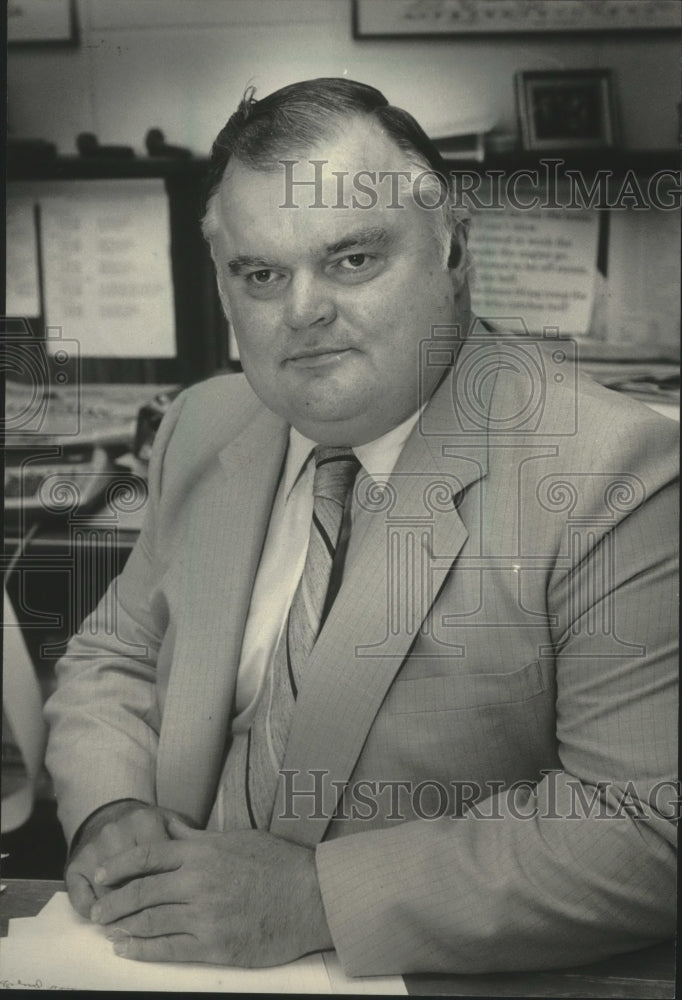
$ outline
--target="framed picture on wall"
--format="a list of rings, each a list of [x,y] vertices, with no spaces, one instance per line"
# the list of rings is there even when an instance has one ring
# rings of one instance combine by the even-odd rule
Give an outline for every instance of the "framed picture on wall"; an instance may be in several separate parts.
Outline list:
[[[77,45],[77,28],[75,6],[73,0],[7,0],[7,40],[9,45],[37,46],[54,45]]]
[[[545,150],[607,148],[615,145],[614,102],[611,70],[605,69],[564,71],[526,71],[516,74],[516,95],[523,147],[530,150]]]
[[[353,0],[353,18],[354,38],[392,38],[410,36],[469,36],[499,34],[564,33],[679,30],[682,22],[682,5],[673,0],[552,0]]]

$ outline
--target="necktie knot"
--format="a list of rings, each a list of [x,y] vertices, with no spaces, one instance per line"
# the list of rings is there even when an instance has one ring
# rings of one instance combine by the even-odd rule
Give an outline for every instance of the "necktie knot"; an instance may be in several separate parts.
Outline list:
[[[349,447],[339,447],[317,446],[314,452],[314,458],[316,467],[313,488],[313,494],[316,498],[320,497],[334,501],[343,507],[361,463]]]

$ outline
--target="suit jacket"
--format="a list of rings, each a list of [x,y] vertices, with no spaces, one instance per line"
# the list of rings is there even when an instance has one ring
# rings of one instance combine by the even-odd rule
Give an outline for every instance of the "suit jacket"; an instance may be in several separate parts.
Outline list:
[[[408,439],[386,489],[359,478],[356,516],[344,582],[315,647],[296,705],[271,830],[316,849],[319,876],[332,935],[344,967],[351,975],[443,970],[469,972],[560,966],[642,946],[673,933],[676,706],[674,576],[676,424],[575,374],[564,353],[530,341],[488,338],[465,342]],[[253,582],[286,449],[289,428],[260,403],[241,376],[218,376],[181,394],[161,426],[150,467],[147,521],[124,571],[58,665],[59,688],[45,708],[51,731],[47,758],[67,836],[106,801],[131,797],[176,809],[199,825],[207,822],[226,753],[240,648]],[[443,351],[425,357],[424,363],[446,364]]]

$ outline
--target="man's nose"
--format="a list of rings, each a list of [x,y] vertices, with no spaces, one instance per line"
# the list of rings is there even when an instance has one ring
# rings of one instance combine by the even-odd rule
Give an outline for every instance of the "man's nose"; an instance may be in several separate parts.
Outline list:
[[[299,272],[292,279],[287,290],[287,297],[285,306],[284,319],[287,325],[292,329],[296,330],[328,324],[336,317],[336,307],[330,290],[326,283],[317,276]]]

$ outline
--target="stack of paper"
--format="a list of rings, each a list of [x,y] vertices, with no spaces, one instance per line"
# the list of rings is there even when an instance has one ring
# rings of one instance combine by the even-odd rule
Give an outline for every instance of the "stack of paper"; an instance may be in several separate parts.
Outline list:
[[[10,919],[8,937],[0,942],[0,984],[3,988],[26,989],[60,989],[246,993],[307,994],[356,993],[394,995],[407,993],[401,977],[377,977],[350,979],[344,975],[334,953],[311,955],[284,966],[253,970],[185,963],[173,964],[137,962],[116,956],[103,928],[79,917],[71,907],[65,893],[56,893],[37,917]]]
[[[484,114],[440,122],[428,130],[429,134],[446,160],[471,160],[482,162],[485,154],[485,135],[494,128],[495,121],[490,115]]]

